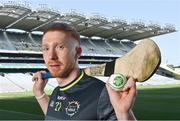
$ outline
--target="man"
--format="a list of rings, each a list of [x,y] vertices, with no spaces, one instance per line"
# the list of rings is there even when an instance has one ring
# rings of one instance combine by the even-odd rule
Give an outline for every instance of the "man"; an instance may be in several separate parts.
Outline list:
[[[86,75],[83,70],[80,69],[78,65],[78,59],[81,55],[82,51],[80,44],[80,37],[74,28],[64,23],[54,23],[44,32],[42,40],[42,47],[43,57],[46,65],[51,74],[56,78],[59,85],[55,88],[50,98],[44,93],[44,89],[48,81],[42,79],[41,74],[46,72],[41,71],[34,74],[33,79],[35,82],[33,86],[33,91],[35,96],[45,115],[45,119],[74,120],[131,120],[135,120],[132,110],[131,110],[135,99],[136,93],[135,79],[129,78],[127,82],[122,91],[117,92],[111,89],[108,85],[101,81],[93,77]]]

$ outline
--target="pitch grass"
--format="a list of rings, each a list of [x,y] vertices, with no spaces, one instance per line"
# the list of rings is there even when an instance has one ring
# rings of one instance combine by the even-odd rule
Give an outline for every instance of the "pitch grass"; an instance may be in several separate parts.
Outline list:
[[[133,110],[137,119],[140,120],[180,120],[180,85],[167,85],[165,86],[156,86],[138,87],[138,94],[136,99],[136,103],[134,104],[134,108]],[[43,120],[44,118],[43,114],[35,98],[34,97],[32,92],[23,92],[19,93],[6,93],[0,94],[0,120]],[[48,91],[49,95],[52,91]]]
[[[135,105],[133,110],[137,118],[137,119],[144,120],[180,120],[180,85],[165,85],[163,86],[152,86],[142,87],[138,88],[138,94],[137,96]]]
[[[38,120],[43,119],[43,114],[37,102],[32,93],[33,92],[21,92],[19,93],[6,93],[0,94],[0,120],[33,120]]]

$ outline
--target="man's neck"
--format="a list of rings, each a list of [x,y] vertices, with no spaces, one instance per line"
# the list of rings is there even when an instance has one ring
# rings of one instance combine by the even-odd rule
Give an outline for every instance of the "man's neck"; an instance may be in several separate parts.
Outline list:
[[[74,68],[76,69],[73,69],[67,77],[63,78],[57,78],[58,83],[60,87],[66,86],[67,85],[73,81],[75,80],[73,79],[76,79],[80,72],[80,69],[78,68]]]

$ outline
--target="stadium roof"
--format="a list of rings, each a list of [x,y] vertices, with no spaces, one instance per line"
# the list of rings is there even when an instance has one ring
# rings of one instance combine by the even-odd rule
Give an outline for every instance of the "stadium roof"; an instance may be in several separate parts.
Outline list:
[[[148,37],[152,37],[163,34],[171,33],[176,31],[175,27],[169,24],[163,27],[157,24],[153,24],[153,23],[147,25],[144,23],[140,21],[136,21],[129,23],[127,21],[119,19],[109,20],[107,18],[97,15],[95,15],[91,17],[87,17],[81,14],[74,11],[70,11],[72,12],[66,14],[62,14],[57,10],[52,10],[45,6],[41,6],[41,7],[35,10],[30,9],[30,5],[26,4],[15,3],[11,1],[12,2],[4,3],[0,6],[0,29],[4,30],[9,29],[19,29],[24,30],[28,32],[39,31],[43,31],[50,23],[55,22],[62,22],[70,24],[74,26],[81,35],[88,37],[94,37],[92,36],[101,37],[107,39],[115,39],[119,40],[124,39],[132,40],[133,41],[143,39]]]

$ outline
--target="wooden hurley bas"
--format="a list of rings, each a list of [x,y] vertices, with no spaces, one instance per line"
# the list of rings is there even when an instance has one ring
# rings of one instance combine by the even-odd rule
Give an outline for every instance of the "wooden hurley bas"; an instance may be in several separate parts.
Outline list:
[[[153,40],[149,39],[145,39],[140,42],[140,43],[136,45],[133,49],[123,56],[113,61],[97,66],[86,68],[84,69],[86,74],[93,76],[110,76],[110,78],[108,82],[113,89],[117,90],[121,90],[124,85],[129,77],[133,77],[135,79],[139,82],[143,82],[150,78],[156,71],[160,64],[161,60],[161,56],[159,48],[155,42]]]

